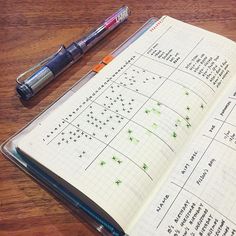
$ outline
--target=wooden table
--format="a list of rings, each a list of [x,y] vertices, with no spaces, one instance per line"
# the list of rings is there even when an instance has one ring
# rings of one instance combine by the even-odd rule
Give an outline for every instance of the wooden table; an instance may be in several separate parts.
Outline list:
[[[175,0],[115,1],[78,1],[74,0],[66,1],[26,1],[0,0],[1,11],[0,18],[0,40],[1,44],[0,63],[0,143],[4,141],[22,127],[83,76],[89,69],[139,28],[151,16],[159,17],[165,14],[193,24],[226,36],[236,41],[236,0],[198,0]],[[0,236],[23,235],[81,235],[85,236],[98,234],[80,218],[74,214],[54,197],[42,188],[38,184],[9,161],[1,155],[0,160]],[[67,45],[81,36],[124,4],[128,4],[132,12],[128,22],[110,35],[84,56],[83,60],[77,63],[30,101],[22,103],[16,96],[15,89],[15,78],[21,73],[45,57],[56,51],[61,44]]]

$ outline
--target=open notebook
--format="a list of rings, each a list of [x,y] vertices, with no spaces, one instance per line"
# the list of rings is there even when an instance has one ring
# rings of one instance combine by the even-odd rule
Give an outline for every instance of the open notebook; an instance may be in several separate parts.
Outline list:
[[[18,151],[85,202],[94,211],[121,231],[131,236],[146,235],[236,235],[236,43],[220,36],[165,16],[158,21],[148,30],[83,86],[18,142]]]

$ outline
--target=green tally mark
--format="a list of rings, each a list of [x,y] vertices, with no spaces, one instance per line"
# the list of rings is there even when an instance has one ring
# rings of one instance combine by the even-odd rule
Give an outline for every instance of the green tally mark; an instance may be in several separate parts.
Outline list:
[[[173,132],[172,135],[173,138],[176,138],[177,136],[176,132]]]
[[[156,123],[153,123],[152,126],[152,128],[156,129],[158,126]]]
[[[132,132],[131,128],[130,130],[129,128],[127,132],[129,133],[127,134],[129,134],[133,133]]]
[[[202,104],[201,103],[200,107],[203,111],[204,108],[204,105]]]
[[[188,105],[186,108],[187,111],[190,111],[190,107]]]
[[[131,142],[135,144],[139,143],[139,140],[135,138],[130,136],[129,139]]]
[[[184,118],[188,121],[190,119],[189,116],[187,116]]]
[[[152,112],[158,115],[162,114],[161,113],[158,109],[154,108],[150,109],[152,110],[148,109],[145,109],[145,113],[148,114]],[[161,105],[158,101],[157,105],[160,104]]]
[[[160,115],[162,113],[160,111],[154,108],[152,108],[152,110],[155,114]]]
[[[175,123],[175,127],[177,127],[181,124],[181,120],[179,119],[177,119]]]
[[[117,156],[113,155],[112,158],[112,160],[118,163],[119,164],[123,163],[122,162]]]
[[[143,163],[142,168],[144,171],[147,171],[148,167],[145,163]]]
[[[134,132],[130,129],[128,129],[127,134],[128,132],[129,139],[132,143],[136,144],[139,143],[139,140],[132,136],[130,135]]]
[[[157,102],[157,106],[160,106],[162,104],[159,102]]]
[[[115,181],[115,183],[118,187],[122,182],[122,181],[118,179],[118,180]]]
[[[100,166],[104,166],[106,163],[106,162],[102,160],[100,163]]]
[[[187,123],[186,127],[187,125],[187,128],[189,128],[191,127],[191,124]]]
[[[188,96],[189,94],[189,92],[187,91],[185,91],[185,95]]]

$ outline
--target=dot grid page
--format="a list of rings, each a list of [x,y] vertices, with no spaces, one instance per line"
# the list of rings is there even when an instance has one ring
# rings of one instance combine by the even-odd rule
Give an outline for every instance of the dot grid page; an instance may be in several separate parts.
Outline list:
[[[236,77],[235,77],[230,89],[217,105],[202,127],[194,141],[183,153],[167,180],[153,197],[149,204],[129,232],[130,236],[156,236],[161,235],[165,236],[200,235],[236,235],[236,134]]]
[[[177,155],[180,150],[193,133],[215,99],[226,85],[232,76],[236,69],[232,59],[236,56],[235,44],[227,39],[175,20],[169,17],[163,17],[138,39],[58,108],[54,111],[19,143],[19,148],[37,161],[84,193],[106,211],[125,229],[130,221],[137,213]]]

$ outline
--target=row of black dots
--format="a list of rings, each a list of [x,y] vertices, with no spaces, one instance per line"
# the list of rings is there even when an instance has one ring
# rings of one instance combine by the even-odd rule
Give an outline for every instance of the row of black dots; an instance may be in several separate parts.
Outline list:
[[[52,130],[47,134],[45,138],[43,138],[43,140],[44,142],[54,134],[54,131],[56,134],[61,127],[62,127],[65,122],[61,121],[63,122],[59,122],[56,126],[57,127],[52,128],[54,129]]]
[[[46,141],[47,138],[48,140],[54,133],[54,131],[50,131],[46,136],[46,139],[44,138],[43,141]],[[60,122],[63,124],[66,122],[64,121]],[[61,127],[63,125],[59,124],[57,125]],[[55,128],[54,129],[55,131]],[[56,130],[57,132],[57,129]]]
[[[126,61],[124,65],[119,68],[113,75],[112,73],[112,77],[114,77],[121,71],[127,67],[127,65],[128,65],[137,57],[135,55],[133,56],[128,60]]]
[[[104,88],[107,83],[112,79],[110,78],[108,78],[102,85],[97,88],[98,89],[94,91],[90,96],[86,98],[86,100],[73,111],[72,112],[72,113],[67,116],[69,117],[64,118],[67,120],[73,116],[74,114],[75,116],[77,111],[78,112],[82,107],[84,105],[89,101],[93,99],[93,98],[100,90]]]

